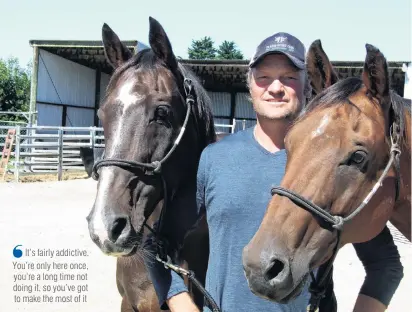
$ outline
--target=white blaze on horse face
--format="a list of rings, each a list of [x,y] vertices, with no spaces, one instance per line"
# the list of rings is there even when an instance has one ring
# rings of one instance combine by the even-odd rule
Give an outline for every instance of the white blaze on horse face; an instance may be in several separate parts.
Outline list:
[[[122,114],[124,115],[129,107],[141,100],[146,96],[140,95],[133,91],[134,82],[131,81],[124,84],[120,89],[116,100],[122,103],[123,107]],[[115,146],[114,146],[113,150],[117,150],[117,145],[122,141],[123,131],[123,119],[119,118],[116,128],[114,136],[115,137],[114,142]]]
[[[123,104],[123,114],[125,114],[127,109],[132,105],[143,98],[144,97],[137,94],[138,93],[133,93],[133,89],[134,83],[132,80],[121,87],[117,97],[117,100]]]
[[[329,115],[324,115],[322,119],[320,124],[316,130],[312,132],[312,138],[314,138],[318,136],[323,134],[327,125],[328,125],[329,121]]]
[[[108,231],[105,220],[107,214],[108,213],[104,211],[105,203],[110,195],[110,191],[111,185],[110,183],[113,179],[113,172],[110,168],[106,168],[104,167],[100,169],[100,183],[94,209],[95,209],[92,221],[92,231],[99,239],[101,243],[103,243],[110,238],[108,236]]]

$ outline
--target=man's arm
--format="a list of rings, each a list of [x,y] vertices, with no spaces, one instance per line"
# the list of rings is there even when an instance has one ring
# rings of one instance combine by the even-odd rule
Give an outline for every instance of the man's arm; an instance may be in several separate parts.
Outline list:
[[[179,311],[184,312],[201,312],[193,301],[188,292],[183,292],[174,296],[167,300],[167,303],[169,308],[171,312],[175,312]]]
[[[366,276],[355,305],[354,312],[382,312],[386,310],[403,277],[403,267],[401,263],[399,253],[389,229],[385,226],[381,233],[371,240],[367,242],[354,244],[353,245],[358,256],[365,268]]]
[[[168,269],[165,269],[163,265],[159,263],[153,263],[151,264],[146,264],[152,282],[158,297],[161,309],[170,309],[171,312],[181,311],[182,312],[200,312],[190,296],[182,278],[176,273]],[[196,193],[197,209],[196,213],[199,219],[205,213],[204,193],[205,177],[206,169],[205,171],[206,162],[205,149],[201,155],[197,176],[197,189]],[[155,244],[151,244],[151,248],[156,248]]]

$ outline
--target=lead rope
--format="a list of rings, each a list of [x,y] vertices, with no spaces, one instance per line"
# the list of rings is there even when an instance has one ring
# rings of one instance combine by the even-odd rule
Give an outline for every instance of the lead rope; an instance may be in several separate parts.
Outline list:
[[[319,312],[319,306],[321,301],[325,296],[326,289],[332,279],[332,267],[337,254],[338,248],[340,242],[341,232],[339,229],[337,232],[337,241],[333,252],[333,256],[328,260],[326,268],[324,272],[321,272],[321,267],[318,272],[318,276],[321,275],[317,280],[312,271],[311,273],[312,283],[310,284],[309,291],[311,295],[307,309],[308,312]]]

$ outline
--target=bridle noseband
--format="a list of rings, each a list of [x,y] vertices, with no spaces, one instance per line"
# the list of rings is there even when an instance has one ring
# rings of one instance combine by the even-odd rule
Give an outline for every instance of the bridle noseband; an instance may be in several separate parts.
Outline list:
[[[206,298],[213,312],[220,312],[219,308],[211,296],[203,287],[200,282],[196,279],[193,271],[183,269],[179,266],[172,263],[168,252],[167,239],[161,236],[161,234],[164,224],[164,218],[169,200],[167,192],[167,183],[162,171],[163,166],[167,161],[178,146],[186,130],[191,110],[196,101],[193,92],[193,82],[188,78],[184,78],[183,85],[185,93],[186,111],[185,119],[178,135],[172,147],[166,155],[160,160],[149,163],[145,163],[141,162],[111,158],[101,159],[94,164],[92,174],[92,179],[99,180],[99,169],[103,167],[115,166],[136,174],[153,175],[161,176],[163,188],[163,205],[155,230],[146,223],[149,216],[145,220],[143,225],[151,232],[155,235],[157,250],[156,260],[163,264],[167,268],[172,269],[180,275],[184,275],[188,277],[190,281],[194,283]]]
[[[331,258],[325,263],[323,268],[319,268],[318,275],[317,280],[311,271],[312,282],[309,290],[311,293],[311,298],[306,311],[313,312],[319,311],[320,300],[324,297],[326,289],[332,278],[331,270],[338,251],[341,234],[344,224],[353,219],[356,215],[360,213],[370,200],[382,184],[392,166],[395,165],[396,177],[396,182],[395,186],[396,194],[396,202],[399,198],[400,190],[400,156],[401,152],[400,143],[400,128],[397,122],[394,121],[390,131],[391,146],[390,151],[390,158],[382,174],[377,182],[359,206],[351,213],[347,216],[334,215],[328,212],[309,200],[290,190],[280,187],[272,187],[271,192],[272,196],[276,195],[284,196],[290,199],[300,207],[304,209],[325,221],[330,226],[326,228],[332,231],[337,230],[337,241]]]

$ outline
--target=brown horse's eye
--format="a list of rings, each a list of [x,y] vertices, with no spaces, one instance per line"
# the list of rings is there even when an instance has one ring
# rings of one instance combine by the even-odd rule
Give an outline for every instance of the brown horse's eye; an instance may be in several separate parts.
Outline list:
[[[356,151],[356,152],[352,154],[351,160],[355,163],[358,164],[362,164],[365,160],[367,156],[367,154],[363,151]]]
[[[355,167],[362,172],[366,172],[368,164],[368,155],[365,151],[361,150],[357,150],[359,151],[355,151],[350,157],[348,163],[349,166],[353,166]]]

